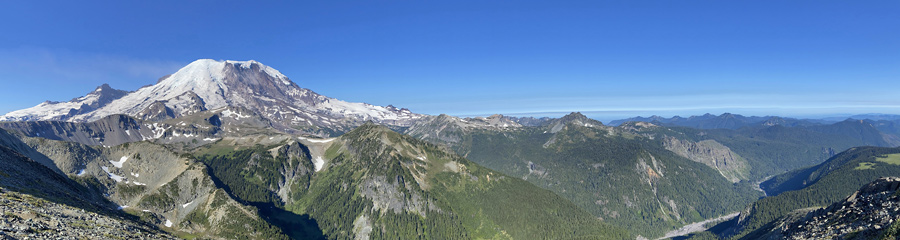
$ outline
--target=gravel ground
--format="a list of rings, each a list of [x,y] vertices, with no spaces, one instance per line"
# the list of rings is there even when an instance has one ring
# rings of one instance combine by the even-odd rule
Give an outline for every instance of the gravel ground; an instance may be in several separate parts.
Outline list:
[[[161,231],[125,219],[103,215],[66,205],[51,202],[26,194],[0,189],[0,229],[0,239],[176,239]]]

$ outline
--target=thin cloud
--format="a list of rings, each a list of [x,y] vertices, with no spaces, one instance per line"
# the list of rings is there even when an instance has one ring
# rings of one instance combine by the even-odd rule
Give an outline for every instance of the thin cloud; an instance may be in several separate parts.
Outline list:
[[[4,113],[33,106],[46,100],[59,101],[66,101],[75,97],[82,96],[103,83],[108,83],[114,88],[132,91],[142,86],[155,83],[158,78],[173,73],[186,64],[180,62],[157,59],[143,59],[134,57],[101,53],[79,52],[56,49],[28,47],[0,49],[0,80],[5,86],[0,92],[4,97],[4,104],[0,105],[0,113]]]
[[[126,56],[97,53],[76,52],[72,51],[42,48],[24,47],[9,49],[0,49],[0,69],[5,75],[28,76],[32,78],[45,79],[50,82],[64,82],[97,85],[104,83],[117,83],[124,86],[118,87],[134,87],[153,83],[155,79],[177,71],[184,63],[174,61],[151,59],[142,59]]]

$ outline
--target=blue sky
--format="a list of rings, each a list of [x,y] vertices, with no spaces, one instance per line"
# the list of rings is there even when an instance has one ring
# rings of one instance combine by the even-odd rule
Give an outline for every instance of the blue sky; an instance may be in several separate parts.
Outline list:
[[[602,120],[639,115],[683,115],[730,112],[751,115],[811,116],[841,113],[900,113],[900,9],[899,1],[352,1],[195,1],[11,1],[0,10],[0,20],[5,23],[0,40],[0,113],[30,107],[46,100],[65,101],[85,94],[104,83],[123,90],[136,90],[198,58],[242,60],[254,59],[279,70],[301,86],[343,100],[404,107],[426,114],[481,115],[496,113],[557,116],[569,111],[582,111]]]

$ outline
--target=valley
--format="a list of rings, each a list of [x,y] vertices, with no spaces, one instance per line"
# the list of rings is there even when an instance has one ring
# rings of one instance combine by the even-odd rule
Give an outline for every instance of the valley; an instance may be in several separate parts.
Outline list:
[[[685,236],[692,233],[704,231],[708,229],[707,225],[710,224],[729,220],[738,216],[741,212],[735,212],[726,215],[714,218],[703,220],[705,221],[695,222],[681,227],[681,228],[666,233],[663,237],[657,238],[657,240],[674,238],[677,237]]]

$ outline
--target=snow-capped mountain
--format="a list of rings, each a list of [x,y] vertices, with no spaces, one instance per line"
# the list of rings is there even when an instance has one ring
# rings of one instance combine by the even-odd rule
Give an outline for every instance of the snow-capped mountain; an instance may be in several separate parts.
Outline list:
[[[0,121],[35,121],[58,120],[66,120],[78,115],[88,113],[97,109],[105,106],[115,100],[125,96],[128,92],[111,88],[108,84],[104,84],[84,96],[73,99],[67,102],[58,102],[46,101],[34,107],[10,112],[0,117]]]
[[[368,104],[347,102],[324,96],[299,86],[277,70],[255,61],[219,61],[208,59],[201,59],[193,62],[171,75],[162,78],[158,83],[130,92],[112,89],[105,84],[92,93],[68,102],[46,102],[31,108],[11,112],[0,117],[0,121],[26,121],[57,120],[75,122],[90,122],[115,114],[123,114],[146,120],[156,121],[190,115],[197,112],[233,107],[246,108],[269,120],[281,130],[302,129],[316,129],[322,135],[321,129],[327,129],[332,132],[344,132],[367,121],[396,126],[408,126],[424,116],[391,106],[382,107]]]

